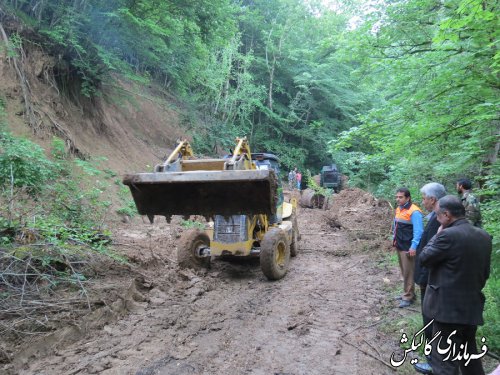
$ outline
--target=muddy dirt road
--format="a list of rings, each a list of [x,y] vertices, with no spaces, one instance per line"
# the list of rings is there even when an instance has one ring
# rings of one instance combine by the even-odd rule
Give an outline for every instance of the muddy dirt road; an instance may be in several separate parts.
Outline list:
[[[394,372],[387,364],[399,337],[386,337],[377,329],[387,322],[387,308],[394,310],[388,294],[387,279],[398,280],[393,267],[378,264],[370,247],[359,243],[348,229],[332,229],[332,224],[321,210],[300,209],[299,222],[302,236],[299,255],[291,260],[291,267],[286,277],[276,282],[267,281],[261,271],[257,260],[241,262],[214,261],[209,272],[179,271],[175,264],[175,245],[179,230],[163,222],[152,225],[140,222],[124,225],[117,233],[117,243],[134,263],[127,274],[115,271],[114,287],[104,286],[109,301],[112,289],[116,298],[73,326],[36,341],[16,355],[6,369],[9,373],[32,374],[252,374],[390,374]],[[127,287],[120,293],[120,285]]]

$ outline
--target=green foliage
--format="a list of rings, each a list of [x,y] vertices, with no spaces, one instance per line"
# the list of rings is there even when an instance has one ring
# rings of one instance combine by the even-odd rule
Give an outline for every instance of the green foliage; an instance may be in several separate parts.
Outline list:
[[[486,297],[486,302],[484,314],[485,325],[479,330],[479,334],[487,337],[489,349],[500,354],[500,257],[500,201],[498,196],[500,176],[499,174],[493,174],[486,182],[482,191],[483,195],[490,198],[490,199],[482,203],[481,208],[484,229],[488,231],[493,237],[493,250],[491,258],[491,266],[490,277],[483,292]]]
[[[491,200],[485,202],[480,206],[484,224],[484,229],[493,236],[493,247],[494,253],[498,258],[500,255],[500,203],[497,196],[497,199]],[[496,264],[497,268],[494,271],[496,276],[500,277],[500,264]]]
[[[333,149],[330,149],[334,160],[341,169],[342,173],[348,176],[350,185],[359,187],[363,189],[374,191],[380,195],[386,195],[391,194],[395,187],[389,185],[392,181],[387,180],[388,175],[392,172],[385,162],[385,158],[380,155],[373,155],[360,152],[338,152]]]
[[[131,196],[129,187],[123,184],[120,179],[116,179],[115,183],[119,188],[118,192],[118,196],[122,206],[116,210],[116,213],[126,216],[133,217],[138,214],[136,206],[134,201]]]
[[[68,154],[66,150],[65,144],[63,140],[57,137],[53,137],[51,148],[51,154],[52,158],[56,160],[61,161],[65,160],[68,156]]]
[[[104,59],[102,55],[98,53],[97,46],[86,36],[86,30],[81,26],[88,24],[90,20],[85,12],[80,12],[76,9],[71,7],[64,7],[56,12],[61,14],[54,25],[41,22],[39,33],[45,37],[45,45],[54,53],[62,57],[66,63],[70,65],[72,69],[66,69],[61,65],[61,72],[66,76],[66,81],[77,80],[79,84],[80,93],[89,98],[99,95],[99,88],[101,83],[107,75],[107,72],[112,68],[109,59]],[[66,88],[66,82],[61,82],[61,87]]]
[[[205,225],[202,223],[197,221],[189,220],[182,220],[181,223],[180,223],[183,228],[190,229],[194,229],[192,228],[199,229],[205,229]]]
[[[114,171],[110,169],[104,169],[103,171],[106,179],[108,179],[113,178],[117,176],[117,173]]]
[[[36,144],[26,139],[17,138],[6,132],[0,132],[0,148],[2,151],[0,154],[0,188],[4,190],[10,187],[25,188],[30,192],[36,193],[53,178],[53,173],[55,168],[55,164],[47,159],[42,148]]]
[[[385,156],[386,166],[403,172],[413,181],[417,170],[420,177],[416,180],[443,179],[453,179],[458,172],[473,175],[483,174],[481,159],[492,151],[497,140],[497,133],[498,78],[489,74],[494,53],[489,47],[491,34],[497,32],[494,23],[487,21],[480,28],[477,24],[478,19],[490,19],[491,10],[499,5],[486,4],[483,10],[476,12],[475,2],[453,2],[445,7],[430,1],[412,1],[408,2],[393,2],[383,9],[366,16],[365,22],[360,29],[346,34],[346,53],[360,60],[370,53],[373,58],[364,60],[358,72],[365,74],[365,88],[373,91],[373,95],[378,97],[378,105],[360,117],[363,123],[341,134],[336,140],[336,147],[350,151],[357,150]],[[386,21],[380,23],[380,13],[384,14]],[[352,46],[359,49],[357,54],[352,54]]]
[[[250,70],[254,77],[254,82],[264,88],[266,94],[260,104],[255,106],[249,135],[254,149],[272,151],[278,155],[287,169],[298,165],[299,169],[314,168],[327,163],[327,142],[333,134],[356,124],[356,113],[363,107],[365,102],[350,75],[351,66],[338,60],[336,54],[337,40],[346,24],[346,17],[323,9],[317,13],[311,12],[312,8],[300,2],[275,0],[273,1],[254,1],[245,10],[241,17],[243,50],[252,52],[255,61]]]
[[[109,232],[105,230],[98,230],[82,223],[68,223],[63,216],[62,218],[54,215],[50,216],[41,216],[35,217],[34,224],[29,226],[29,230],[36,232],[45,243],[53,245],[60,249],[65,249],[69,251],[75,247],[86,246],[98,252],[105,252],[106,246],[110,244]]]
[[[197,150],[208,151],[212,148],[229,150],[234,144],[234,138],[251,134],[252,116],[265,98],[265,91],[255,83],[250,71],[254,58],[251,52],[244,54],[239,51],[241,46],[240,35],[235,35],[228,43],[210,54],[206,65],[198,74],[194,100],[198,105],[198,109],[210,116],[211,120],[206,121],[203,128],[198,128],[194,135],[194,144]]]
[[[312,177],[310,171],[308,170],[307,169],[302,178],[307,180],[307,186],[308,188],[313,190],[317,193],[326,197],[326,198],[330,197],[333,193],[333,189],[329,189],[319,186]]]
[[[9,39],[9,43],[6,46],[7,57],[11,58],[14,57],[18,57],[18,53],[19,49],[22,45],[22,39],[20,35],[16,33],[17,34],[12,34]]]
[[[483,318],[485,322],[484,326],[479,327],[478,332],[478,337],[486,337],[489,350],[496,353],[500,353],[500,278],[493,275],[488,281],[483,291],[486,298],[485,310],[484,311]],[[493,261],[497,264],[494,266],[498,270],[500,263],[499,254],[493,255]]]
[[[102,227],[102,223],[111,203],[105,196],[107,185],[94,177],[98,169],[89,162],[74,161],[68,158],[62,140],[54,138],[51,153],[55,160],[49,160],[42,149],[37,145],[25,139],[15,137],[4,131],[0,139],[3,152],[0,156],[0,179],[2,183],[0,193],[0,204],[2,215],[0,219],[0,232],[3,243],[14,243],[14,239],[27,237],[24,241],[35,241],[63,248],[70,246],[84,246],[97,251],[103,251],[109,242],[109,234]],[[81,165],[86,169],[80,169],[77,165]]]
[[[118,71],[136,80],[146,81],[152,78],[162,82],[165,87],[173,85],[182,93],[188,88],[206,59],[211,48],[216,48],[221,45],[234,34],[236,27],[234,16],[236,9],[229,0],[206,0],[189,3],[174,1],[144,0],[129,2],[121,0],[101,1],[92,0],[76,2],[63,0],[55,0],[37,3],[34,7],[30,2],[22,1],[7,5],[6,10],[14,13],[41,34],[40,42],[51,50],[61,63],[58,67],[60,88],[65,89],[76,82],[81,94],[88,97],[100,96],[100,84],[109,78],[109,72]],[[15,36],[12,36],[8,53],[18,54]]]
[[[443,183],[453,195],[456,177],[467,176],[479,183],[475,193],[482,198],[483,226],[494,238],[491,277],[485,289],[489,301],[486,306],[484,331],[494,350],[498,350],[499,332],[498,300],[494,296],[500,295],[499,280],[498,240],[500,224],[498,199],[499,173],[497,157],[498,132],[499,76],[494,73],[498,68],[498,53],[494,47],[498,32],[498,3],[490,1],[455,1],[441,3],[430,0],[413,0],[381,3],[369,12],[364,12],[358,27],[344,33],[340,55],[344,61],[356,62],[358,66],[352,75],[362,78],[361,85],[367,93],[371,92],[373,107],[358,116],[360,123],[339,134],[331,143],[331,154],[342,155],[342,162],[352,184],[369,189],[378,195],[390,198],[397,187],[406,186],[419,198],[418,189],[427,182],[434,181]]]

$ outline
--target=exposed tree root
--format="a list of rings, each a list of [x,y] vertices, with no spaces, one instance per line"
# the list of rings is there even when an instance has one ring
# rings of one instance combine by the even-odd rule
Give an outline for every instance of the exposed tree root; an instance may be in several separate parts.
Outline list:
[[[75,144],[69,131],[55,120],[50,114],[42,110],[35,105],[36,100],[33,100],[33,96],[29,81],[25,73],[24,62],[26,58],[25,52],[21,46],[13,46],[8,37],[2,24],[0,22],[0,34],[8,50],[15,49],[16,53],[7,56],[8,61],[12,64],[18,78],[22,93],[25,108],[24,113],[26,119],[29,126],[35,135],[39,135],[45,130],[63,139],[70,153],[82,159],[88,158]],[[57,87],[53,81],[49,76],[48,72],[44,71],[45,80],[59,93]],[[44,118],[48,119],[50,126],[44,126]]]

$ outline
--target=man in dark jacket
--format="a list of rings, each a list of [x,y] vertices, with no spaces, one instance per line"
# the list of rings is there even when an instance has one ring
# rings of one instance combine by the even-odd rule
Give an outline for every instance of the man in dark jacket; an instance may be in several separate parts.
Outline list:
[[[418,246],[416,252],[416,256],[414,276],[415,282],[420,287],[422,308],[428,279],[428,270],[420,264],[419,256],[424,248],[432,237],[436,234],[440,225],[438,221],[436,212],[434,211],[438,204],[438,200],[446,195],[446,191],[443,185],[433,182],[431,182],[423,186],[420,190],[422,197],[422,204],[429,213],[425,218],[427,221]],[[415,369],[419,372],[426,374],[432,374],[432,367],[427,363],[423,362],[419,362],[415,365]],[[425,337],[429,342],[432,338],[432,324],[425,329]],[[424,327],[432,320],[422,312],[423,321]]]
[[[485,231],[470,224],[465,218],[465,210],[461,202],[457,197],[448,195],[439,200],[436,214],[441,226],[436,234],[423,249],[419,257],[421,264],[429,269],[428,284],[424,299],[423,313],[433,320],[433,334],[441,337],[432,342],[431,365],[435,374],[456,375],[460,366],[462,375],[485,375],[480,359],[466,360],[465,358],[457,359],[456,353],[477,354],[477,347],[475,337],[477,326],[483,324],[483,312],[485,300],[482,290],[489,276],[492,247],[492,237]],[[441,354],[437,349],[438,345],[441,349]]]

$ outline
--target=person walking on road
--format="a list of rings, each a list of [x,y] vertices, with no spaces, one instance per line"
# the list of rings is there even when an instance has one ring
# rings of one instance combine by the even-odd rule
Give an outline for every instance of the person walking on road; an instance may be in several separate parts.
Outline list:
[[[403,294],[399,297],[400,301],[399,308],[409,307],[415,298],[415,291],[414,274],[416,250],[420,241],[423,230],[423,218],[421,209],[416,205],[412,203],[410,191],[407,188],[403,187],[397,190],[396,197],[397,207],[393,224],[393,245],[397,250],[398,257],[401,273],[404,281],[403,290]]]
[[[481,214],[479,204],[479,200],[471,193],[472,185],[471,181],[467,178],[462,178],[457,181],[456,186],[457,192],[461,197],[461,201],[465,208],[465,217],[473,226],[481,227]]]
[[[436,234],[440,225],[437,219],[437,215],[435,209],[437,208],[438,200],[446,195],[446,190],[442,184],[432,182],[423,186],[420,190],[422,197],[422,204],[429,214],[425,218],[426,224],[416,251],[414,278],[416,284],[420,287],[421,302],[422,308],[428,280],[428,269],[420,265],[419,255],[432,237]],[[432,374],[432,369],[430,363],[419,362],[414,365],[416,370],[421,373],[428,374]],[[432,338],[432,325],[426,328],[424,335],[429,342]],[[425,315],[422,310],[423,326],[425,327],[432,319]]]
[[[423,249],[419,257],[421,264],[429,269],[428,287],[425,294],[423,310],[425,315],[433,319],[433,335],[439,335],[441,340],[437,339],[432,342],[431,361],[433,373],[441,375],[457,375],[459,367],[462,375],[485,375],[480,358],[471,359],[470,356],[450,359],[448,350],[442,350],[443,346],[464,352],[464,348],[468,355],[477,354],[476,335],[477,325],[482,325],[485,297],[482,291],[489,276],[492,248],[492,238],[487,232],[470,224],[465,217],[465,209],[460,199],[455,196],[447,195],[439,200],[436,211],[438,220],[441,225],[437,233]],[[436,347],[440,341],[440,351]]]

